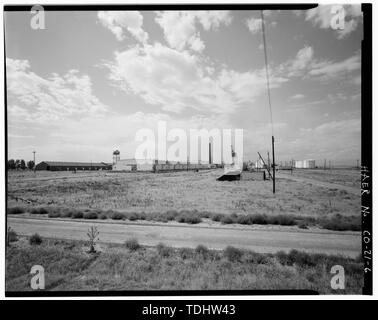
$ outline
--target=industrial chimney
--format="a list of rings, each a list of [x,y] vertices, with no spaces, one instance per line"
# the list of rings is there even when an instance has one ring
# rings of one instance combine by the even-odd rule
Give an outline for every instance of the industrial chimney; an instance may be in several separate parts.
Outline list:
[[[209,144],[209,164],[212,164],[212,146],[210,141]]]

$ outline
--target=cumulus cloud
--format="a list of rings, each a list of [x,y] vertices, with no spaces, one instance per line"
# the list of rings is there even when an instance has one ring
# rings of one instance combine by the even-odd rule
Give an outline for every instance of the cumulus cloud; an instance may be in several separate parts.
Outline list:
[[[255,18],[251,17],[250,19],[247,19],[246,23],[249,30],[252,34],[260,33],[262,29],[262,19],[260,18]]]
[[[116,53],[114,62],[107,64],[111,71],[110,77],[125,91],[130,91],[142,97],[147,103],[158,106],[167,111],[180,112],[187,108],[205,113],[233,113],[243,103],[252,101],[265,90],[265,73],[264,69],[244,72],[237,72],[226,67],[216,71],[198,56],[187,51],[180,51],[155,43],[154,45],[136,46],[125,51]],[[272,75],[271,82],[271,87],[276,88],[286,81],[286,78]]]
[[[245,21],[246,24],[249,31],[253,34],[257,34],[262,32],[262,19],[260,18],[251,17]],[[277,26],[277,22],[276,21],[272,21],[270,22],[265,19],[264,20],[264,24],[265,28],[269,26],[271,27],[275,27]],[[265,18],[271,15],[273,13],[267,12],[269,11],[264,11]]]
[[[344,29],[340,30],[335,30],[336,35],[337,39],[342,39],[346,37],[350,34],[357,29],[358,24],[362,22],[362,18],[361,5],[343,5],[345,16]],[[313,25],[322,29],[331,29],[331,22],[335,14],[336,13],[332,13],[332,8],[335,5],[320,5],[313,9],[306,11],[306,20],[311,21]]]
[[[217,30],[221,24],[228,25],[231,23],[232,19],[229,11],[165,11],[161,12],[157,12],[155,20],[161,27],[163,30],[165,38],[170,47],[181,51],[187,48],[200,53],[206,46],[200,37],[200,33],[197,29],[197,25],[200,24],[206,31],[213,30]]]
[[[76,70],[71,70],[64,75],[53,74],[48,78],[44,78],[32,72],[28,61],[6,58],[7,76],[7,90],[10,115],[26,121],[34,121],[38,122],[49,121],[58,121],[66,117],[81,115],[89,112],[94,113],[106,112],[107,108],[92,92],[92,86],[91,79],[86,75],[82,75]]]
[[[321,61],[313,63],[308,73],[310,76],[314,76],[323,79],[327,79],[341,77],[356,70],[360,70],[361,66],[361,55],[360,50],[353,56],[338,62],[332,61]]]
[[[142,29],[143,23],[143,17],[141,13],[137,11],[99,11],[97,16],[102,25],[107,28],[116,36],[117,40],[121,41],[125,39],[127,32],[131,34],[135,39],[143,43],[148,40],[148,34]]]
[[[314,56],[314,52],[313,48],[309,46],[306,46],[299,50],[295,57],[282,64],[276,69],[279,74],[285,74],[289,77],[300,77],[313,78],[321,80],[326,80],[338,78],[342,78],[346,76],[351,76],[353,72],[360,70],[361,66],[361,52],[357,51],[354,55],[341,61],[323,60],[316,59]]]

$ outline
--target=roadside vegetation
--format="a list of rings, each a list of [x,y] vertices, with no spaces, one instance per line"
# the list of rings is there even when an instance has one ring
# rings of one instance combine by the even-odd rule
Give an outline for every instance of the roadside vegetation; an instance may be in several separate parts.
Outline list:
[[[129,240],[123,245],[97,245],[97,254],[89,254],[88,243],[84,241],[69,241],[45,239],[38,245],[31,245],[26,237],[10,244],[6,252],[6,291],[30,291],[30,268],[36,264],[44,266],[46,290],[72,291],[81,290],[239,290],[255,290],[304,289],[317,291],[322,294],[360,294],[363,286],[363,265],[361,260],[332,255],[318,254],[311,254],[293,250],[288,253],[262,254],[232,247],[228,247],[221,251],[212,250],[200,245],[196,249],[184,248],[172,248],[162,243],[155,247],[142,247],[135,238]],[[341,265],[345,268],[346,285],[344,290],[333,290],[330,285],[332,275],[330,271],[333,265]]]
[[[28,213],[32,215],[38,214],[46,216],[50,218],[64,218],[94,220],[94,219],[107,220],[105,219],[128,221],[144,221],[142,220],[161,222],[166,222],[175,221],[179,223],[196,224],[206,221],[211,221],[220,223],[224,225],[230,224],[251,225],[270,225],[297,226],[302,229],[306,229],[310,227],[318,227],[324,229],[339,231],[360,231],[361,227],[360,216],[344,216],[338,213],[323,217],[313,217],[290,214],[277,214],[271,215],[255,213],[247,214],[223,214],[208,212],[200,212],[196,210],[171,210],[164,212],[155,212],[146,214],[142,212],[124,212],[112,210],[90,209],[76,209],[61,207],[40,207],[29,209],[25,207],[16,206],[7,209],[8,214],[19,214]]]

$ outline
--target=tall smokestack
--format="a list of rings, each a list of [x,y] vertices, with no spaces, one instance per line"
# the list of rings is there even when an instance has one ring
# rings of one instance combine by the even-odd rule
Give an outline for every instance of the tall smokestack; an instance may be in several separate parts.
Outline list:
[[[211,148],[212,150],[211,146],[211,142],[209,142],[209,164],[212,164],[212,159]]]

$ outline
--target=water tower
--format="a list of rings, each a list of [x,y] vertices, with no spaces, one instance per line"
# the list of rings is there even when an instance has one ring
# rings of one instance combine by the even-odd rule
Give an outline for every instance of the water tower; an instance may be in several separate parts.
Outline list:
[[[120,159],[120,152],[119,150],[115,150],[113,153],[113,164],[117,163]]]

